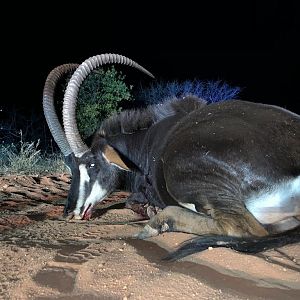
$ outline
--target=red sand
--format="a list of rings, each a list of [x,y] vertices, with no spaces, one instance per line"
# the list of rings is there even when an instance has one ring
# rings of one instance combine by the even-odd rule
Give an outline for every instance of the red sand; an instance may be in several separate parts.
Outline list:
[[[245,255],[226,248],[210,249],[176,262],[165,262],[161,259],[170,251],[174,250],[182,242],[193,236],[181,233],[166,233],[146,241],[132,240],[131,236],[142,228],[141,217],[132,211],[124,208],[125,193],[116,194],[97,207],[90,221],[72,222],[65,222],[61,217],[70,179],[68,175],[47,176],[9,176],[0,178],[0,299],[150,299],[300,299],[300,244],[290,245],[255,255]]]

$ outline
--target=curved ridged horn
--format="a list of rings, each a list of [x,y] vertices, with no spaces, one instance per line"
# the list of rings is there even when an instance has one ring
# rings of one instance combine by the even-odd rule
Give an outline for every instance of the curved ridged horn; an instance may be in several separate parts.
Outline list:
[[[79,156],[89,150],[87,146],[82,140],[79,133],[76,120],[76,110],[77,98],[80,86],[87,76],[95,69],[105,64],[122,64],[131,66],[154,78],[152,74],[144,68],[132,60],[124,56],[115,54],[102,54],[95,56],[91,57],[84,61],[76,70],[73,74],[69,82],[64,96],[63,111],[63,120],[65,132],[68,141],[71,148],[76,156]]]
[[[60,123],[55,110],[54,102],[54,98],[55,88],[59,80],[67,73],[75,70],[79,65],[77,64],[64,64],[55,68],[51,71],[47,77],[44,87],[43,92],[43,109],[46,120],[51,133],[55,141],[59,147],[65,157],[72,153],[70,146],[67,140],[63,129]]]

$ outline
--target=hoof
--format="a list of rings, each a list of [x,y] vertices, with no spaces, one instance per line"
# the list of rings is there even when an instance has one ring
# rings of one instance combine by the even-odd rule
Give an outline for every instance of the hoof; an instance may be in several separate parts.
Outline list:
[[[145,239],[151,237],[156,236],[160,233],[159,232],[157,229],[150,227],[152,226],[146,225],[141,232],[138,233],[134,235],[134,238],[141,239]]]

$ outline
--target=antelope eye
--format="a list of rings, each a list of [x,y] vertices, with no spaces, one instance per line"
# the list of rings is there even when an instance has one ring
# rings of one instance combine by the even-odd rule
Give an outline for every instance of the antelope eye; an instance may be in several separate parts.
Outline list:
[[[95,165],[96,164],[92,163],[89,165],[89,168],[93,168]]]

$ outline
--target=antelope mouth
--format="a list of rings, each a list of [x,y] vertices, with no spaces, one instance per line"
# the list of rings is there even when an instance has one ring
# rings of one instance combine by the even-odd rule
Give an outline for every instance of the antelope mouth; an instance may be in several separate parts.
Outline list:
[[[76,214],[74,211],[67,216],[66,219],[67,221],[84,220],[89,220],[91,217],[92,213],[92,209],[93,205],[91,204],[90,204],[84,209],[83,213],[79,214]]]
[[[85,220],[89,220],[91,218],[92,212],[92,206],[93,208],[92,204],[89,204],[88,206],[84,211],[82,215],[82,218],[80,219]]]

